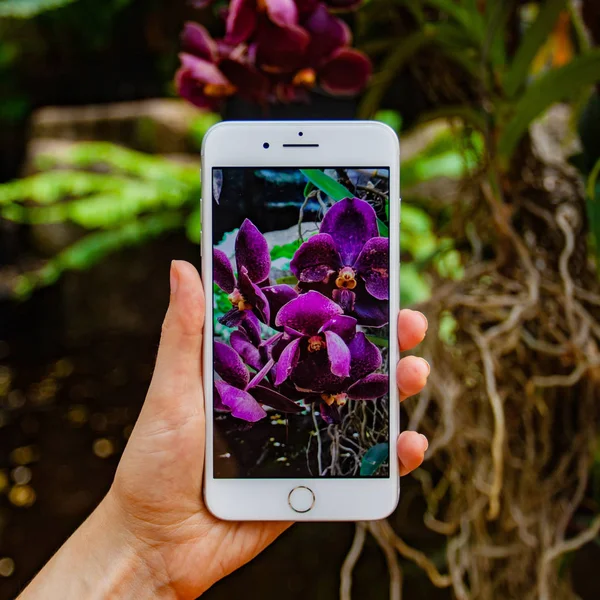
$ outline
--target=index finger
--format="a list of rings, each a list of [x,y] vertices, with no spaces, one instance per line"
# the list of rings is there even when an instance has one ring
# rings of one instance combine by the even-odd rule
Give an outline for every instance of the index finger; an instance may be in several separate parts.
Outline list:
[[[423,341],[428,327],[428,321],[423,313],[409,309],[404,309],[400,311],[398,318],[398,336],[400,351],[405,351],[410,350]]]

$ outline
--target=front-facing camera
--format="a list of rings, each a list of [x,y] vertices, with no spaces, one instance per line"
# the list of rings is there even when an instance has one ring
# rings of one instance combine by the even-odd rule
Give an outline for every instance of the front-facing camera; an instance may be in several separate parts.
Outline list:
[[[301,131],[297,134],[301,137],[303,136],[303,132]]]
[[[268,149],[270,146],[271,145],[267,142],[265,142],[264,144],[263,142],[263,147],[264,149]]]

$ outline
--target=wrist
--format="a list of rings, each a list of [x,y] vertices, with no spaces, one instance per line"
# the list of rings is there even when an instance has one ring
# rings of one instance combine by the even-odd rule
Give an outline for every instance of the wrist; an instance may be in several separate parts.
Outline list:
[[[17,600],[42,600],[58,597],[64,600],[147,600],[174,600],[176,597],[164,575],[164,569],[157,554],[143,544],[130,533],[120,517],[119,510],[109,493],[91,515],[62,547]]]
[[[84,531],[84,538],[87,538],[87,546],[102,538],[102,543],[96,542],[95,558],[100,569],[109,568],[113,576],[107,580],[107,586],[103,594],[99,594],[97,598],[113,598],[121,600],[151,600],[175,600],[177,597],[172,589],[159,551],[150,544],[146,543],[133,533],[121,508],[110,491],[91,516],[89,531]]]

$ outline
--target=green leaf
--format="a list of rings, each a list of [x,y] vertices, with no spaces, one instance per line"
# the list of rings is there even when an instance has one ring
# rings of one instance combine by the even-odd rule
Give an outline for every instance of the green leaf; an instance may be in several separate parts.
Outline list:
[[[89,142],[76,144],[55,156],[46,154],[39,156],[36,162],[39,169],[46,170],[56,166],[67,166],[81,168],[96,168],[100,166],[105,166],[116,172],[136,177],[148,181],[180,182],[178,184],[193,186],[200,190],[200,182],[199,167],[169,161],[157,156],[150,155],[135,151],[107,142]]]
[[[389,460],[389,443],[385,443],[381,443],[371,447],[365,454],[362,459],[360,469],[360,476],[373,476],[381,466]]]
[[[567,0],[549,0],[541,4],[537,19],[523,35],[522,41],[517,51],[510,67],[504,78],[504,88],[508,97],[514,97],[526,83],[533,62],[543,44],[547,41],[561,12],[567,4]]]
[[[298,281],[296,277],[292,275],[288,276],[285,276],[277,279],[276,282],[278,284],[285,284],[289,285],[294,286],[298,284]]]
[[[587,195],[586,204],[590,229],[594,239],[596,255],[600,261],[600,183],[599,179],[600,175],[600,161],[599,159],[588,179],[587,188]]]
[[[338,182],[325,174],[323,171],[316,169],[300,169],[300,171],[307,179],[307,180],[318,188],[331,198],[336,201],[346,198],[352,198],[353,194],[346,188]]]
[[[391,128],[398,133],[401,131],[402,125],[402,118],[399,112],[394,110],[378,110],[374,117],[374,120],[381,122],[387,125]]]
[[[389,341],[387,338],[383,338],[371,335],[366,335],[367,339],[377,346],[386,348],[389,347]]]
[[[438,334],[441,341],[448,345],[454,345],[456,342],[456,332],[458,328],[458,323],[454,317],[450,312],[445,311],[441,316],[439,326]]]
[[[203,139],[208,130],[214,125],[221,121],[220,115],[210,112],[203,112],[193,120],[190,129],[190,133],[198,149],[201,148]]]
[[[196,244],[200,244],[201,238],[201,212],[199,207],[195,211],[190,214],[187,220],[186,227],[186,233],[188,238],[192,243]]]
[[[401,306],[408,307],[420,302],[428,300],[431,296],[431,289],[424,277],[417,269],[415,265],[403,263],[400,267],[400,292]]]
[[[315,188],[311,181],[307,181],[306,185],[304,189],[303,194],[305,198],[309,196],[309,195]]]
[[[583,151],[581,171],[585,173],[589,173],[600,158],[600,96],[596,90],[590,96],[588,101],[580,116],[577,130],[582,143]]]
[[[358,110],[358,118],[372,118],[376,113],[380,106],[385,93],[400,71],[415,54],[425,45],[431,41],[431,34],[433,30],[420,30],[411,34],[399,41],[382,63],[380,71],[374,75],[365,94],[364,95]]]
[[[517,103],[514,115],[502,132],[498,144],[498,153],[507,165],[518,144],[527,131],[534,120],[555,103],[576,98],[581,94],[582,87],[589,86],[600,80],[600,49],[595,49],[586,54],[575,58],[568,64],[558,69],[550,71],[538,79],[530,86]]]
[[[0,17],[19,18],[25,19],[33,17],[43,12],[56,9],[75,2],[77,0],[0,0]]]
[[[484,24],[482,16],[478,10],[467,7],[461,6],[461,3],[454,0],[426,0],[426,3],[436,8],[446,15],[452,18],[461,25],[465,33],[468,33],[473,41],[478,41],[482,39],[484,30]]]
[[[281,258],[291,259],[300,245],[300,240],[295,240],[291,242],[283,245],[277,245],[272,248],[270,252],[271,259],[274,260]]]
[[[141,244],[166,232],[181,227],[183,218],[177,213],[164,213],[127,223],[116,229],[89,234],[60,252],[50,260],[40,269],[24,273],[16,279],[12,291],[15,298],[21,300],[26,299],[35,289],[52,284],[66,271],[88,269],[102,260],[108,255],[123,248]]]
[[[379,235],[381,237],[389,237],[389,228],[387,224],[383,222],[380,218],[377,218],[377,223]]]

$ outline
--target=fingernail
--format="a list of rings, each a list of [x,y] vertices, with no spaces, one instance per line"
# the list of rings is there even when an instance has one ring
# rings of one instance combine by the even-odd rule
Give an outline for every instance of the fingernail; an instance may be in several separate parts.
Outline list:
[[[174,295],[176,293],[179,283],[179,273],[176,265],[176,261],[172,261],[170,271],[170,287],[171,295]]]
[[[428,361],[423,358],[420,357],[420,360],[424,363],[425,363],[427,370],[427,375],[428,377],[431,371],[431,367]]]
[[[426,316],[421,312],[419,311],[415,311],[421,318],[423,322],[425,327],[425,331],[429,330],[428,329],[428,320]]]
[[[428,440],[425,435],[421,434],[419,434],[422,440],[423,444],[423,452],[426,452],[428,448],[429,444]]]

